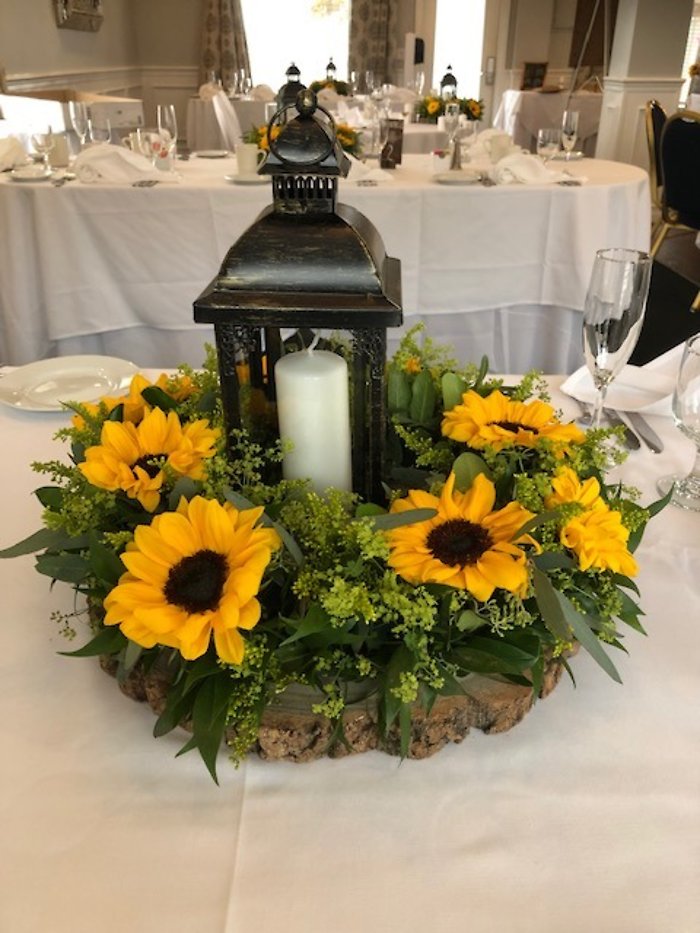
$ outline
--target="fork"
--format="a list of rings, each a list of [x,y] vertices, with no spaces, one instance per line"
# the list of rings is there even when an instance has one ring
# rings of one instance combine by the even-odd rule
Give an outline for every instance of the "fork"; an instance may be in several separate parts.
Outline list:
[[[159,181],[152,179],[144,179],[132,183],[132,187],[144,187],[142,188],[152,187],[158,184]]]

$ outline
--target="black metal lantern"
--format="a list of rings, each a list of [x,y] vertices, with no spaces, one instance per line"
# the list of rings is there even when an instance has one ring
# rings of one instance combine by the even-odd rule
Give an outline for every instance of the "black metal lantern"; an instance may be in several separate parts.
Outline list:
[[[352,471],[353,491],[369,499],[383,499],[382,473],[385,432],[385,402],[386,328],[402,324],[400,261],[387,256],[380,236],[369,220],[352,207],[336,203],[338,176],[347,174],[350,164],[335,137],[335,126],[329,113],[318,106],[314,92],[307,90],[300,92],[292,117],[280,110],[269,123],[270,152],[258,173],[272,175],[273,201],[230,249],[216,278],[194,303],[194,321],[214,325],[226,429],[230,432],[243,425],[254,434],[276,427],[275,365],[284,352],[285,332],[306,332],[308,342],[317,331],[343,331],[349,336],[346,354],[350,376]]]
[[[287,81],[279,90],[277,96],[278,107],[286,107],[294,104],[300,91],[305,90],[305,85],[300,82],[300,71],[293,61],[285,73]]]
[[[447,70],[440,83],[440,91],[443,99],[457,98],[457,81],[452,71],[451,65],[447,65]]]
[[[331,57],[326,67],[326,79],[330,81],[334,81],[336,76],[337,69]]]

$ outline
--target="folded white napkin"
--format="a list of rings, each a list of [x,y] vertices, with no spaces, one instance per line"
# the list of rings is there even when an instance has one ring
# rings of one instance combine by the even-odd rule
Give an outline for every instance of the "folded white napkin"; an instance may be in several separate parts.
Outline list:
[[[332,111],[336,109],[339,101],[339,96],[336,91],[330,88],[321,88],[317,94],[317,99],[320,105],[326,109]]]
[[[206,83],[199,87],[198,94],[199,98],[204,101],[211,101],[217,93],[221,91],[222,89],[220,85],[213,83]]]
[[[402,104],[415,102],[418,98],[416,92],[410,89],[401,87],[392,87],[392,88],[388,96],[391,101]]]
[[[350,170],[347,177],[348,180],[354,183],[360,183],[367,182],[380,183],[393,182],[394,178],[391,172],[380,168],[376,165],[372,166],[364,163],[349,153],[346,153],[351,163]]]
[[[272,102],[275,98],[275,93],[271,87],[265,84],[260,84],[252,88],[249,95],[250,99],[261,102]]]
[[[84,183],[104,182],[131,184],[137,181],[153,180],[160,181],[166,180],[167,173],[155,169],[149,159],[139,153],[135,153],[123,146],[106,143],[100,143],[83,150],[75,161],[73,169],[79,180]]]
[[[479,133],[471,148],[470,155],[474,160],[495,163],[507,155],[521,151],[514,143],[508,133],[495,128],[488,128]]]
[[[670,416],[672,396],[684,346],[682,343],[643,366],[626,365],[610,386],[606,398],[606,405],[611,408],[623,411],[637,411],[655,415]],[[591,403],[595,400],[596,392],[588,367],[582,367],[568,377],[561,387],[562,391],[574,398],[586,403]]]
[[[4,171],[12,169],[22,164],[27,161],[27,154],[20,141],[13,136],[9,136],[0,140],[0,171]]]
[[[490,178],[498,184],[510,184],[514,183],[527,184],[547,184],[570,180],[570,176],[566,172],[551,171],[538,156],[518,151],[501,158],[490,170]]]

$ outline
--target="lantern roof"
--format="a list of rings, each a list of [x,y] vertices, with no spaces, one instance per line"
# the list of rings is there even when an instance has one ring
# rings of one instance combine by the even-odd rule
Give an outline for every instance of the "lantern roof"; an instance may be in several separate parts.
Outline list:
[[[442,78],[440,84],[440,88],[451,87],[457,87],[457,82],[456,78],[452,72],[452,66],[448,64],[446,74]]]

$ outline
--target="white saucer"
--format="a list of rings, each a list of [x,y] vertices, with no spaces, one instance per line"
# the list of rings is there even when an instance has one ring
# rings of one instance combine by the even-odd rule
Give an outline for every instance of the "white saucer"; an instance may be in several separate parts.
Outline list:
[[[252,174],[228,174],[224,176],[225,181],[235,184],[244,185],[258,185],[266,183],[270,180],[270,176],[265,176],[254,173]]]
[[[6,373],[0,380],[0,403],[27,411],[58,411],[62,409],[62,402],[95,402],[104,396],[121,394],[129,385],[134,374],[138,372],[138,367],[129,361],[113,357],[94,355],[79,355],[47,359],[25,365]]]
[[[41,165],[32,164],[13,169],[10,173],[11,180],[18,182],[36,182],[48,180],[52,177],[53,172],[50,170],[48,171]]]
[[[194,155],[198,158],[212,159],[225,158],[229,156],[230,154],[228,150],[204,150],[195,152]]]
[[[479,184],[481,180],[481,173],[473,170],[465,169],[440,173],[433,175],[433,179],[436,183],[446,185],[470,185]]]
[[[571,151],[569,161],[574,161],[579,160],[584,158],[584,153],[581,151]],[[566,154],[563,150],[551,157],[553,161],[567,161]]]

